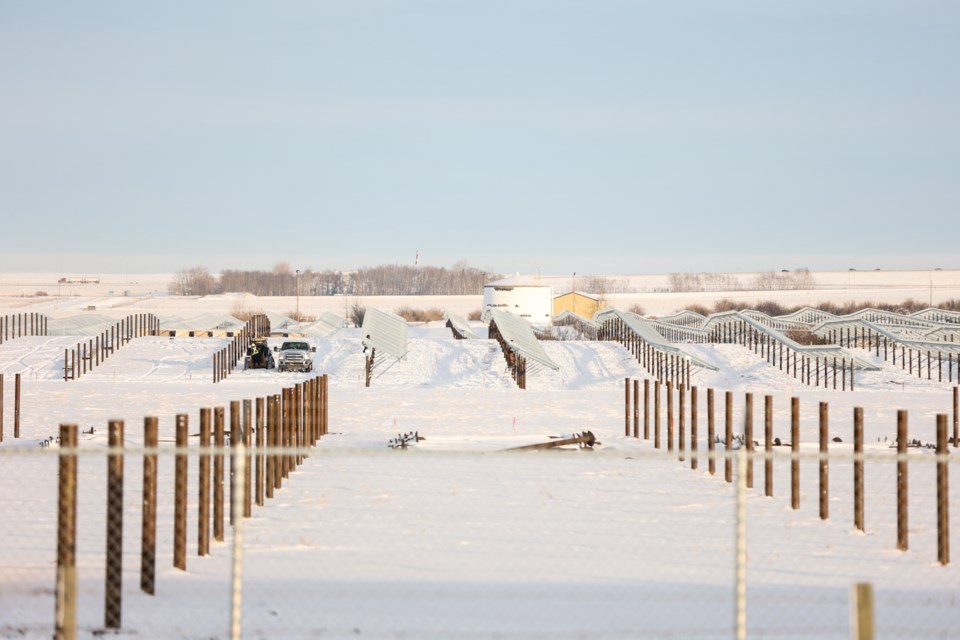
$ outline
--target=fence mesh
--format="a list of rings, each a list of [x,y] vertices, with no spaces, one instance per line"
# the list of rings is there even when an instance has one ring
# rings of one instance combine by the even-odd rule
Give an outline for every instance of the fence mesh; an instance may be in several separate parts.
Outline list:
[[[852,588],[870,583],[878,638],[959,637],[956,567],[940,563],[938,473],[957,470],[952,457],[917,447],[899,457],[895,449],[859,455],[840,449],[823,454],[809,446],[799,453],[800,508],[791,508],[792,451],[717,451],[716,474],[708,472],[707,443],[700,441],[694,471],[692,451],[651,447],[482,453],[408,447],[404,449],[255,448],[231,458],[231,450],[161,442],[156,449],[130,443],[122,450],[84,447],[0,448],[0,637],[51,637],[58,628],[59,599],[74,599],[77,637],[95,637],[108,630],[133,637],[611,638],[852,637]],[[58,536],[64,533],[58,479],[62,461],[76,460],[75,591],[58,595]],[[157,454],[155,594],[141,590],[144,543],[144,459]],[[222,461],[224,502],[204,512],[209,519],[222,518],[223,540],[213,538],[219,523],[210,523],[209,555],[201,555],[200,454]],[[258,456],[286,457],[290,464],[271,497],[245,515],[246,479],[255,495]],[[908,461],[907,550],[898,550],[898,463]],[[187,462],[186,529],[176,524],[177,459]],[[864,530],[855,528],[854,466],[864,462]],[[175,568],[177,537],[185,532],[186,568]],[[821,508],[821,462],[827,465],[826,518]],[[213,474],[210,499],[215,500],[219,479]],[[120,499],[120,522],[109,506]],[[733,482],[724,481],[729,460]]]

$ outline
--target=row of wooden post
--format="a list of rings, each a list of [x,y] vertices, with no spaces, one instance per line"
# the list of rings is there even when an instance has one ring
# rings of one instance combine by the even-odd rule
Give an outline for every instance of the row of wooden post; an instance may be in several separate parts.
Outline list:
[[[748,325],[745,320],[739,320],[734,323],[725,323],[716,327],[711,333],[711,341],[719,343],[736,343],[754,351],[768,362],[807,385],[828,388],[836,389],[854,391],[856,363],[854,357],[835,356],[810,356],[787,347],[784,355],[785,344],[768,334]]]
[[[159,319],[153,314],[136,314],[125,317],[97,336],[77,344],[74,348],[64,350],[63,376],[65,381],[77,379],[93,369],[133,338],[157,334],[159,330]]]
[[[501,347],[503,354],[512,377],[519,388],[526,389],[527,367],[527,359],[515,351],[506,341],[502,336],[495,322],[492,319],[488,328],[488,338],[496,340]],[[367,387],[368,386],[371,372],[373,354],[371,349],[371,353],[368,359]]]
[[[599,340],[611,340],[621,344],[630,351],[642,366],[656,378],[664,383],[668,381],[674,384],[683,383],[689,386],[691,378],[692,368],[690,359],[679,354],[665,352],[661,348],[646,341],[632,330],[619,317],[605,321],[602,325],[599,334]]]
[[[328,377],[323,374],[283,390],[278,394],[230,403],[229,428],[230,441],[228,450],[225,408],[200,408],[200,424],[198,474],[198,556],[210,555],[210,540],[224,542],[225,458],[229,456],[229,522],[232,527],[240,517],[251,517],[253,503],[262,507],[305,458],[304,451],[328,432]],[[76,638],[77,425],[64,423],[60,428],[60,459],[55,638]],[[124,428],[123,420],[109,421],[109,452],[107,464],[107,523],[104,625],[108,630],[121,628]],[[158,418],[144,418],[143,480],[140,590],[154,596],[156,584]],[[175,429],[176,444],[174,482],[174,535],[173,566],[186,571],[188,491],[188,414],[177,414]],[[241,461],[234,451],[242,441],[246,453]],[[240,496],[243,514],[234,511],[235,496]],[[246,472],[238,473],[242,463]]]
[[[269,318],[264,314],[257,314],[249,319],[241,330],[232,336],[232,340],[227,346],[213,354],[213,383],[219,383],[233,372],[238,361],[245,357],[248,348],[254,339],[269,335],[271,331]]]
[[[0,316],[0,344],[11,339],[27,336],[46,336],[48,328],[48,317],[37,313],[24,313],[19,314]]]
[[[897,365],[897,352],[899,347],[901,356],[900,361],[901,368],[912,375],[914,371],[914,360],[916,360],[916,370],[918,378],[922,378],[923,372],[922,356],[926,353],[926,363],[927,379],[932,380],[933,363],[936,362],[938,374],[937,381],[944,382],[944,361],[947,365],[947,382],[953,383],[956,370],[957,381],[960,381],[960,354],[952,350],[948,351],[945,359],[941,350],[936,350],[936,361],[933,357],[934,349],[915,349],[895,342],[891,344],[888,338],[868,328],[847,327],[830,331],[830,340],[840,345],[855,346],[874,351],[877,357],[881,357],[881,344],[883,360],[888,362],[892,353],[892,364]]]
[[[735,435],[733,425],[733,391],[725,391],[724,437],[721,441],[716,435],[714,389],[707,388],[707,428],[708,470],[710,474],[716,474],[716,458],[715,445],[719,442],[724,445],[724,477],[727,483],[733,482],[733,463],[732,452],[736,435],[741,436],[748,453],[744,474],[748,489],[754,486],[754,471],[755,445],[753,423],[753,393],[745,393],[744,433]],[[937,445],[938,560],[943,564],[949,563],[949,541],[947,445],[960,446],[960,408],[958,399],[960,388],[953,387],[953,437],[948,439],[948,414],[938,414],[936,418]],[[789,445],[781,443],[773,435],[773,395],[765,395],[764,400],[764,454],[764,490],[766,496],[773,497],[773,446],[791,446],[791,504],[793,509],[800,509],[799,474],[800,409],[799,398],[791,397],[791,429]],[[907,412],[902,410],[897,413],[897,482],[898,486],[897,527],[897,549],[907,550],[907,449],[908,445]],[[829,407],[827,402],[819,402],[819,500],[820,518],[826,520],[829,516]],[[861,531],[864,525],[863,409],[855,406],[853,415],[854,431],[854,524]],[[675,395],[673,384],[668,382],[666,386],[667,410],[667,450],[674,452],[674,395],[679,397],[678,447],[680,461],[684,461],[686,454],[686,387],[680,384]],[[625,378],[625,436],[640,437],[640,380]],[[689,388],[690,404],[690,468],[698,469],[698,391],[696,386]],[[653,443],[655,448],[661,448],[661,383],[653,380]],[[643,379],[643,439],[650,440],[650,400],[651,380]]]
[[[20,437],[21,397],[21,373],[15,373],[14,378],[14,433],[13,437],[16,439]],[[5,419],[4,400],[4,374],[0,374],[0,444],[4,439],[4,423]]]

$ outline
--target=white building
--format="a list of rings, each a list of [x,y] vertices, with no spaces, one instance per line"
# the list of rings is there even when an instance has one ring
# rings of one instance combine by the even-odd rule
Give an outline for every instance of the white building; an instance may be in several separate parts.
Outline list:
[[[504,310],[524,319],[534,325],[547,325],[551,323],[552,303],[552,290],[550,286],[542,284],[539,280],[518,275],[486,284],[484,288],[484,311],[495,308]]]

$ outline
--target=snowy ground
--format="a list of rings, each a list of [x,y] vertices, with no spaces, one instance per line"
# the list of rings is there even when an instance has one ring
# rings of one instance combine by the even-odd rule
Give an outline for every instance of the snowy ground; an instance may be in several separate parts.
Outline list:
[[[624,436],[623,379],[645,374],[625,350],[610,343],[547,342],[545,348],[561,369],[530,376],[526,392],[515,388],[493,341],[455,341],[442,326],[411,327],[410,354],[364,388],[361,346],[355,330],[316,340],[316,370],[330,374],[330,432],[269,502],[245,522],[243,616],[245,638],[731,638],[734,630],[736,519],[734,486],[723,481],[723,460],[711,476],[702,456],[697,470],[649,442]],[[944,568],[936,562],[935,468],[928,450],[910,451],[910,551],[896,551],[896,469],[889,457],[898,408],[910,410],[910,436],[932,442],[935,414],[951,412],[951,385],[917,379],[892,366],[858,376],[856,393],[810,389],[736,345],[683,345],[721,370],[694,374],[700,393],[700,454],[706,451],[706,387],[717,389],[717,429],[722,429],[723,391],[735,391],[735,425],[743,425],[743,395],[755,393],[755,431],[761,435],[763,395],[773,395],[775,434],[788,440],[790,396],[801,397],[803,453],[817,453],[817,403],[829,400],[831,444],[829,521],[818,518],[817,458],[803,458],[801,509],[789,508],[789,460],[778,450],[772,499],[763,496],[763,463],[755,463],[756,485],[748,491],[748,628],[750,637],[849,638],[849,590],[854,583],[868,581],[876,588],[878,638],[960,638],[960,575],[954,563]],[[38,446],[65,421],[95,432],[81,436],[80,499],[78,555],[81,638],[103,632],[106,421],[120,417],[127,423],[127,444],[140,445],[144,415],[160,416],[162,446],[171,447],[174,415],[187,412],[194,433],[199,409],[274,393],[308,375],[241,370],[213,385],[210,360],[225,338],[136,338],[98,368],[74,383],[61,381],[63,350],[79,339],[60,336],[16,339],[0,346],[0,373],[4,373],[4,440],[0,448],[0,638],[39,638],[53,635],[57,453]],[[117,636],[135,638],[228,638],[231,535],[205,558],[196,557],[196,524],[190,521],[188,571],[172,569],[173,460],[161,457],[157,596],[139,593],[140,461],[133,454],[126,459],[123,627]],[[853,406],[864,406],[868,448],[866,532],[853,529],[851,444]],[[603,443],[593,451],[501,452],[504,448],[591,429]],[[13,373],[23,375],[22,434],[13,440]],[[415,429],[427,439],[406,452],[386,449],[388,438]],[[190,515],[196,514],[196,459],[191,460]],[[956,490],[950,510],[960,513]]]
[[[356,298],[352,296],[286,297],[259,297],[246,294],[228,294],[203,298],[165,295],[176,274],[128,274],[0,273],[0,296],[20,296],[0,301],[0,309],[6,303],[18,312],[38,312],[53,316],[82,312],[89,306],[95,306],[98,313],[122,313],[151,312],[162,316],[190,314],[200,306],[216,305],[221,313],[238,310],[270,312],[289,315],[298,306],[302,313],[316,315],[329,311],[345,316],[355,302],[387,310],[408,306],[420,309],[439,308],[463,315],[482,308],[482,295],[448,296],[385,296]],[[613,283],[606,295],[608,306],[626,309],[639,304],[647,314],[667,315],[695,303],[711,307],[719,299],[731,299],[752,304],[765,301],[776,301],[790,305],[806,305],[821,302],[845,303],[850,301],[897,304],[909,298],[931,305],[960,298],[960,268],[900,271],[863,270],[813,272],[814,289],[798,291],[748,291],[670,292],[669,274],[621,275],[603,276]],[[545,275],[537,277],[557,295],[583,286],[588,276]],[[58,284],[59,278],[68,277],[99,277],[99,283]],[[754,273],[732,274],[744,286],[748,286],[758,274]]]

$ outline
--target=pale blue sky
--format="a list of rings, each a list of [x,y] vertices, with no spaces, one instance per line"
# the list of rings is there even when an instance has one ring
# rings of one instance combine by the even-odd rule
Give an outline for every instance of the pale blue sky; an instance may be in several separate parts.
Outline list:
[[[960,267],[960,1],[775,1],[355,0],[300,2],[58,2],[1,0],[0,10],[0,271],[159,272],[200,265],[210,268],[268,268],[282,260],[297,268],[341,268],[396,262],[448,265],[458,260],[499,271],[611,274],[774,269]]]

